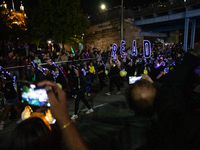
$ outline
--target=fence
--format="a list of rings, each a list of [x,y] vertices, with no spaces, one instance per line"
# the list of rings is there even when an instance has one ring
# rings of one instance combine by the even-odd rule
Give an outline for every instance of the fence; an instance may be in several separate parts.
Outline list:
[[[65,61],[53,62],[56,64],[63,64],[72,63],[73,64],[74,63],[88,61],[97,60],[97,58],[90,58],[88,59],[75,60],[69,61]],[[9,67],[1,68],[4,70],[16,69],[20,69],[26,67],[31,67],[31,65],[26,65],[28,66],[17,66]],[[41,63],[43,64],[37,64],[40,66],[44,66],[48,64],[46,63]]]

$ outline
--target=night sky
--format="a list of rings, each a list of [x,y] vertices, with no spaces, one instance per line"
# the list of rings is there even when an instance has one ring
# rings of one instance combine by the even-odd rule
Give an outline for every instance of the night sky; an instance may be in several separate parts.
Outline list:
[[[100,9],[101,4],[105,4],[106,6],[106,8],[114,8],[116,6],[121,5],[121,0],[80,0],[81,2],[81,6],[80,6],[84,13],[89,15],[93,15],[101,11],[101,7]],[[131,8],[139,6],[143,6],[144,4],[148,4],[155,1],[159,1],[157,0],[124,0],[124,7],[127,8]],[[25,11],[26,9],[26,7],[37,7],[37,0],[22,0],[23,3],[25,7]],[[15,9],[18,10],[19,10],[20,2],[20,0],[14,0],[15,4]],[[13,1],[11,0],[5,0],[8,6],[8,8],[12,8],[11,2]],[[0,0],[0,4],[2,4],[3,0]]]

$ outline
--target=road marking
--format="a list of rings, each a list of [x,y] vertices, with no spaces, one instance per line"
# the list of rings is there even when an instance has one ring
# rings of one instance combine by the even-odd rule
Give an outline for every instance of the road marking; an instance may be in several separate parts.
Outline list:
[[[94,108],[96,108],[104,106],[108,104],[109,103],[103,103],[105,104],[101,104],[93,107]],[[82,111],[87,111],[88,109],[87,108],[85,109],[79,110]],[[70,115],[74,114],[74,112],[72,113],[70,113]]]

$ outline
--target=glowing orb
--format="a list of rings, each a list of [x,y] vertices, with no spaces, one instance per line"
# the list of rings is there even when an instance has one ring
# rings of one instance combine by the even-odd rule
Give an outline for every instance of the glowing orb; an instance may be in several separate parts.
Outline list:
[[[127,74],[127,72],[123,70],[120,71],[120,76],[123,77],[125,77]]]
[[[108,75],[108,70],[105,70],[105,74]]]

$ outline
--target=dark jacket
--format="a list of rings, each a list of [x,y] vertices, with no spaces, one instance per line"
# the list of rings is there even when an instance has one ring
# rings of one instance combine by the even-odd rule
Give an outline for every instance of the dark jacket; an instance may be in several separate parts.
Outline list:
[[[12,99],[17,98],[17,94],[13,84],[13,81],[8,81],[4,84],[6,85],[2,88],[2,92],[3,92],[6,99]]]
[[[86,91],[87,81],[85,76],[83,75],[81,75],[78,77],[75,76],[73,80],[73,86],[75,91],[76,89],[76,92],[79,92],[80,90],[84,92]],[[77,87],[80,86],[80,89]]]
[[[105,75],[105,67],[106,66],[102,65],[98,67],[98,72],[103,71],[102,73],[98,74],[98,76],[100,79],[104,79]]]
[[[175,67],[173,71],[169,75],[168,79],[165,80],[163,85],[162,85],[158,94],[158,98],[156,102],[156,107],[159,120],[158,119],[160,138],[163,145],[167,149],[200,149],[200,144],[199,140],[200,138],[200,114],[198,110],[200,106],[199,98],[195,100],[192,96],[194,92],[193,92],[192,88],[194,88],[195,84],[199,84],[198,81],[198,77],[195,73],[195,69],[200,65],[200,57],[191,54],[187,54],[184,59],[181,65]]]

